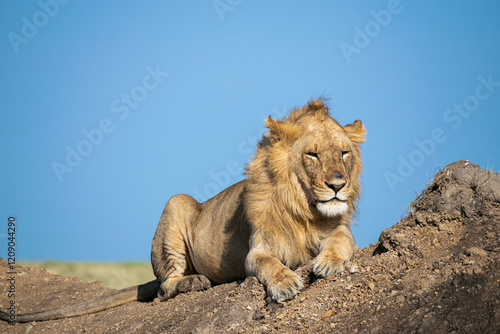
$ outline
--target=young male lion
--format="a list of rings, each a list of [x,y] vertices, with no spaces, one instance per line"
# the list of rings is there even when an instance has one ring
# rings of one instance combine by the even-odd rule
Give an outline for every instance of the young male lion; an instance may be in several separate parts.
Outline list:
[[[268,294],[279,303],[295,297],[303,287],[301,279],[292,269],[317,256],[313,263],[313,273],[322,278],[344,270],[344,262],[350,259],[356,247],[350,229],[350,223],[360,191],[361,156],[360,144],[364,142],[365,130],[360,120],[342,127],[330,116],[327,106],[320,98],[300,108],[294,110],[280,122],[269,117],[266,123],[268,132],[259,143],[254,157],[245,170],[246,179],[230,187],[206,202],[200,203],[188,195],[174,195],[166,204],[152,243],[151,261],[157,280],[118,291],[108,296],[55,310],[18,316],[17,321],[22,322],[44,320],[78,315],[98,311],[134,300],[149,300],[157,294],[162,301],[182,292],[209,288],[212,282],[217,284],[234,281],[249,276],[255,276],[266,286]],[[7,320],[8,314],[1,312],[0,319]]]
[[[269,130],[259,143],[254,157],[246,169],[247,178],[202,204],[187,195],[178,195],[171,198],[165,208],[152,243],[152,262],[155,275],[161,284],[159,294],[161,300],[168,299],[182,291],[207,289],[211,282],[224,283],[254,275],[267,287],[267,293],[278,303],[292,298],[304,287],[301,279],[291,270],[317,255],[313,268],[314,275],[325,277],[343,270],[345,261],[350,259],[356,247],[349,226],[360,191],[361,156],[360,145],[364,140],[365,129],[359,120],[342,128],[330,115],[328,109],[322,100],[318,99],[299,109],[295,109],[280,122],[269,117],[266,124]]]

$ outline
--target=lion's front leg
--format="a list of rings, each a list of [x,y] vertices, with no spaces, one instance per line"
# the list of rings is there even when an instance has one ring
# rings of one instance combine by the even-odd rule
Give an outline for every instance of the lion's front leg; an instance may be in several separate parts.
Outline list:
[[[332,234],[323,244],[319,254],[313,263],[313,271],[316,276],[322,277],[326,277],[336,273],[342,272],[345,268],[346,261],[350,260],[357,248],[354,241],[352,234],[348,226],[344,225],[341,225],[335,229]]]
[[[287,267],[282,264],[278,259],[263,249],[259,248],[255,248],[250,250],[245,262],[246,272],[247,276],[256,276],[262,284],[266,286],[268,295],[274,300],[279,303],[294,298],[304,286],[302,280],[297,274]]]

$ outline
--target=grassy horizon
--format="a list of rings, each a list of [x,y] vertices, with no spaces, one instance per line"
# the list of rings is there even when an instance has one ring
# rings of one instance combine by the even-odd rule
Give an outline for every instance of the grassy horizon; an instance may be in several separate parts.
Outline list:
[[[150,263],[146,262],[84,262],[77,261],[71,262],[46,260],[44,261],[19,261],[17,264],[22,266],[43,268],[47,270],[55,273],[61,276],[67,276],[78,277],[80,280],[92,282],[99,280],[109,287],[119,289],[134,285],[145,283],[155,279],[152,268]]]

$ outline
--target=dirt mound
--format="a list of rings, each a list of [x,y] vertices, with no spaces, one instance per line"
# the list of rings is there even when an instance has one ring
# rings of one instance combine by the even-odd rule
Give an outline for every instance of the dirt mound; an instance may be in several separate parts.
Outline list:
[[[462,160],[445,167],[411,205],[409,214],[395,225],[381,233],[379,242],[359,251],[344,273],[325,279],[316,279],[310,275],[310,264],[296,270],[307,282],[307,287],[296,299],[277,305],[266,298],[264,289],[255,278],[217,286],[206,291],[182,294],[163,303],[145,303],[135,302],[98,313],[75,318],[11,326],[4,322],[0,322],[0,332],[25,333],[51,333],[60,332],[83,333],[162,333],[273,332],[302,333],[307,332],[330,333],[498,333],[500,320],[500,174],[484,170],[472,163]],[[65,278],[38,268],[18,267],[16,286],[16,309],[19,314],[55,308],[106,294],[112,290],[99,283],[82,282],[75,278]],[[10,285],[7,280],[1,279],[0,309],[7,310],[10,300],[7,296]],[[7,264],[0,260],[0,269],[6,276]]]

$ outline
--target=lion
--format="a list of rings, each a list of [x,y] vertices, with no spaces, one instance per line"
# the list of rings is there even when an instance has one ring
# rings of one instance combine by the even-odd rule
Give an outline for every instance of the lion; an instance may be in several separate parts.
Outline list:
[[[317,277],[326,277],[342,271],[357,249],[350,227],[361,191],[360,176],[362,169],[360,145],[364,142],[365,130],[361,120],[342,126],[332,118],[322,98],[311,101],[303,107],[294,109],[281,121],[268,118],[266,124],[268,131],[258,143],[253,159],[248,163],[245,171],[246,179],[226,189],[202,204],[189,195],[174,195],[166,204],[152,242],[151,261],[156,280],[145,284],[117,291],[111,295],[55,310],[17,316],[19,322],[45,320],[78,315],[98,311],[134,300],[152,300],[156,295],[162,302],[182,292],[207,289],[214,284],[221,284],[255,276],[266,288],[267,293],[277,304],[292,299],[304,288],[304,281],[292,270],[314,258],[312,270]],[[6,320],[7,313],[2,313],[2,319]]]

